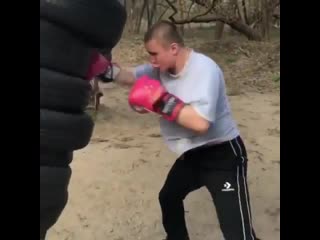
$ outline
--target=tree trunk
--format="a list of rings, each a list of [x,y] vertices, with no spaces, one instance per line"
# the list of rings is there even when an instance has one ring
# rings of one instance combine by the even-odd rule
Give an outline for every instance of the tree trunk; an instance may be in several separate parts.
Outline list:
[[[240,17],[243,22],[246,22],[245,18],[245,14],[243,6],[243,4],[242,0],[236,0],[236,3],[238,11]]]
[[[241,33],[245,35],[249,40],[258,41],[262,41],[262,38],[260,34],[253,29],[252,29],[247,25],[240,20],[236,21],[228,22],[227,23],[232,29],[236,30]]]
[[[217,21],[219,22],[216,22],[215,30],[214,39],[215,40],[221,40],[223,35],[224,27],[225,24],[223,22]]]
[[[180,15],[180,19],[184,19],[184,0],[179,0],[179,7]],[[180,26],[180,32],[182,35],[183,37],[184,33],[184,24],[183,24],[181,25]]]
[[[134,31],[135,27],[134,22],[135,24],[134,18],[135,20],[135,10],[136,0],[126,0],[126,8],[128,16],[128,24],[126,26],[127,31],[131,33],[132,32]]]
[[[148,21],[148,26],[151,26],[152,25],[154,21],[154,17],[156,12],[157,0],[153,0],[150,13]],[[149,27],[148,28],[149,30]]]
[[[140,12],[139,18],[137,20],[135,31],[135,33],[139,34],[140,32],[142,20],[144,13],[147,3],[147,0],[144,0],[143,5]]]
[[[150,29],[151,25],[150,20],[150,11],[149,4],[149,0],[145,0],[146,4],[147,18],[147,29]]]
[[[242,0],[242,4],[244,15],[244,19],[246,24],[249,25],[248,12],[247,8],[248,10],[245,0]]]
[[[268,2],[268,0],[262,0],[262,10],[261,8],[262,14],[262,36],[265,40],[269,40],[270,38],[270,8]]]

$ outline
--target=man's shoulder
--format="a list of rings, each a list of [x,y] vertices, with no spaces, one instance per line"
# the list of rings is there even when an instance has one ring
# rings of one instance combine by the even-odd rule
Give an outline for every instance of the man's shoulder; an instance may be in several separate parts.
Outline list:
[[[218,64],[212,58],[205,54],[200,52],[194,51],[194,59],[198,66],[196,67],[200,67],[202,69],[207,69],[209,68],[213,70],[221,71],[221,70]]]

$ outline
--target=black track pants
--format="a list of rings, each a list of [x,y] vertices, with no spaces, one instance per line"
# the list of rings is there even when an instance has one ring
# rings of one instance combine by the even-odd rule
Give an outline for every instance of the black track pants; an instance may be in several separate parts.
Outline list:
[[[230,141],[218,145],[201,147],[187,152],[175,162],[167,177],[164,185],[159,194],[159,199],[162,211],[163,223],[169,239],[178,240],[184,240],[188,235],[184,215],[184,211],[183,200],[189,193],[204,186],[209,190],[216,208],[217,214],[225,240],[253,240],[257,239],[252,226],[250,205],[248,188],[247,183],[247,155],[245,147],[240,137],[238,137]]]

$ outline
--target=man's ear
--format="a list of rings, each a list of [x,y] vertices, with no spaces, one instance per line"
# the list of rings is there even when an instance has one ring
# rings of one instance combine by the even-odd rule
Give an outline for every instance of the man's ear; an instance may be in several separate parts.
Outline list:
[[[177,43],[172,43],[170,46],[171,52],[172,50],[173,55],[176,55],[174,56],[178,55],[179,49],[179,47]]]

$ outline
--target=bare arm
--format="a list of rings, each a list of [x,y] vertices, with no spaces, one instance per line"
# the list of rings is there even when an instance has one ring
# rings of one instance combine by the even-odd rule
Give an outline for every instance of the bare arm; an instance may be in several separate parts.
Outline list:
[[[209,128],[210,126],[210,122],[199,115],[194,108],[190,105],[185,105],[182,109],[179,114],[177,119],[177,123],[186,128],[192,130],[197,133],[200,134],[205,134]]]
[[[153,73],[153,69],[151,65],[149,64],[143,64],[136,67],[126,68],[122,68],[116,64],[113,65],[113,66],[106,71],[100,79],[104,82],[110,82],[112,81],[121,85],[126,86],[131,86],[135,83],[136,79],[143,75],[152,75]]]
[[[125,86],[130,86],[134,84],[135,80],[135,73],[134,75],[135,69],[133,68],[122,68],[116,64],[115,64],[110,67],[103,73],[98,76],[97,78],[103,83],[108,83],[112,82]]]
[[[134,69],[125,69],[121,68],[119,73],[115,76],[114,82],[119,84],[121,85],[130,86],[134,84],[135,80]]]

